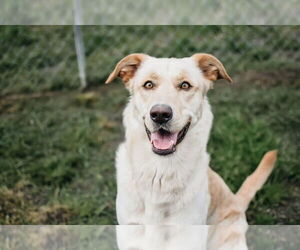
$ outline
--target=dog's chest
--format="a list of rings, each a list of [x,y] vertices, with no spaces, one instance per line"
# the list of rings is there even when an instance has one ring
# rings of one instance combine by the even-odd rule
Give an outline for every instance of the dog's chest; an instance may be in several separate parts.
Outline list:
[[[133,224],[155,225],[162,224],[166,225],[177,224],[205,224],[210,200],[208,188],[208,179],[207,172],[209,159],[207,154],[197,154],[197,157],[186,156],[190,161],[181,161],[175,158],[167,158],[172,160],[166,160],[161,158],[153,157],[153,153],[149,154],[133,153],[131,152],[139,152],[137,148],[130,150],[124,144],[119,147],[117,158],[117,172],[118,184],[117,207],[118,222],[121,224]]]
[[[142,178],[136,181],[136,186],[140,188],[138,188],[141,199],[144,205],[144,210],[142,211],[142,215],[145,220],[154,222],[155,220],[160,222],[169,220],[171,216],[175,214],[179,210],[182,205],[182,199],[184,196],[187,188],[178,181],[174,173],[160,173],[159,169],[153,173],[148,173],[149,177]]]
[[[182,173],[177,169],[168,170],[164,169],[152,168],[153,171],[151,171],[140,173],[140,177],[135,182],[143,207],[142,211],[139,211],[143,224],[205,224],[205,222],[207,211],[207,204],[209,204],[209,196],[208,196],[206,179],[199,172]]]

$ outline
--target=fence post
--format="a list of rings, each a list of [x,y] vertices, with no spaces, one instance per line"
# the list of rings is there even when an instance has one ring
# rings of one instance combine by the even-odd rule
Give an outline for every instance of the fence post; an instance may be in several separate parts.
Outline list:
[[[86,88],[87,84],[86,79],[86,70],[85,53],[84,44],[82,35],[81,26],[79,26],[83,24],[82,19],[82,13],[81,4],[80,0],[73,0],[74,8],[74,23],[75,21],[74,30],[74,36],[75,44],[77,59],[79,74],[80,79],[81,83],[81,89],[82,89]]]

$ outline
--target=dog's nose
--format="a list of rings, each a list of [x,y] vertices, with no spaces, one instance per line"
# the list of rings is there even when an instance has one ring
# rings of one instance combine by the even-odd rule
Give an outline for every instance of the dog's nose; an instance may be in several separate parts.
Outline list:
[[[155,105],[151,108],[150,113],[151,119],[155,122],[159,124],[167,123],[168,121],[172,119],[173,114],[172,109],[171,107],[165,104],[159,104]]]

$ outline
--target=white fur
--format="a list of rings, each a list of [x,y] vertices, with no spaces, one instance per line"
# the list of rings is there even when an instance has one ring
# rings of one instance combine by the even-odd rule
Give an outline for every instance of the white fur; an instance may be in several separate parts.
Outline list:
[[[190,250],[207,250],[207,244],[208,226],[181,226],[157,226],[159,225],[151,226],[147,225],[129,226],[123,226],[117,226],[117,239],[119,250],[181,250],[185,249]]]
[[[206,151],[206,146],[213,117],[204,91],[207,80],[201,75],[201,71],[196,67],[196,63],[189,59],[157,59],[151,58],[145,62],[130,83],[131,92],[132,96],[124,112],[124,125],[126,129],[126,140],[118,149],[116,162],[118,190],[117,199],[117,215],[119,224],[146,224],[154,225],[161,224],[165,225],[192,224],[206,224],[207,213],[210,200],[208,189],[208,183],[207,170],[209,162],[209,156]],[[145,130],[143,119],[144,116],[147,127],[151,127],[151,122],[149,116],[149,110],[153,105],[161,102],[166,103],[172,107],[174,113],[174,125],[170,127],[175,130],[181,130],[191,115],[192,123],[183,141],[178,145],[175,153],[167,156],[162,156],[154,154]],[[184,94],[175,89],[170,79],[174,78],[179,71],[188,67],[189,71],[189,77],[199,88],[192,98],[186,102]],[[157,93],[151,93],[152,90],[138,90],[139,79],[148,74],[154,72],[162,77],[160,89],[153,90]],[[141,97],[140,91],[148,91],[149,99]]]
[[[125,227],[125,230],[118,230],[118,240],[120,249],[169,249],[206,249],[206,243],[207,229],[199,228],[184,228],[184,225],[204,225],[208,223],[230,224],[234,236],[236,227],[240,229],[240,236],[236,244],[236,237],[233,237],[234,242],[224,240],[224,235],[230,235],[230,230],[210,230],[210,236],[209,249],[246,249],[245,233],[247,225],[243,210],[240,217],[222,221],[218,221],[221,212],[217,214],[208,214],[211,201],[209,186],[209,156],[206,149],[213,118],[211,110],[206,94],[212,83],[206,78],[193,57],[180,59],[172,58],[159,59],[148,56],[139,66],[133,77],[125,84],[130,92],[129,102],[123,113],[123,121],[125,129],[125,141],[119,146],[116,159],[117,177],[117,195],[116,206],[118,222],[122,225],[138,224],[146,226]],[[169,126],[171,132],[179,132],[191,119],[191,125],[183,141],[177,145],[175,153],[165,156],[157,155],[152,151],[152,147],[145,130],[145,124],[152,133],[154,126],[149,115],[151,107],[156,104],[166,104],[172,107],[173,117]],[[177,225],[177,229],[173,229],[170,240],[166,241],[161,238],[161,231],[170,229],[163,227],[159,229],[158,225]],[[187,91],[180,90],[176,87],[181,79],[190,82],[193,88]],[[157,87],[151,90],[143,88],[143,83],[148,80],[153,80]],[[226,187],[222,180],[217,180],[218,185],[225,188],[220,189],[224,194],[233,195]],[[115,70],[110,76],[110,80],[117,74]],[[165,244],[169,244],[167,248]]]

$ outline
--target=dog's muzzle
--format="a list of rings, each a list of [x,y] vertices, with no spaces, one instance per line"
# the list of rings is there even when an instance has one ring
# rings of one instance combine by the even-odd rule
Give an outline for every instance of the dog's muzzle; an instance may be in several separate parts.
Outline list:
[[[167,155],[175,152],[176,150],[176,146],[181,142],[182,142],[186,134],[187,133],[191,123],[191,122],[190,118],[189,120],[183,128],[178,132],[173,133],[169,131],[162,126],[157,130],[154,132],[150,132],[145,123],[145,129],[149,139],[152,145],[152,148],[153,152],[159,155]]]

